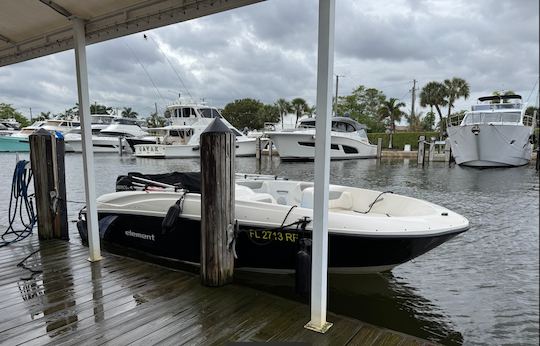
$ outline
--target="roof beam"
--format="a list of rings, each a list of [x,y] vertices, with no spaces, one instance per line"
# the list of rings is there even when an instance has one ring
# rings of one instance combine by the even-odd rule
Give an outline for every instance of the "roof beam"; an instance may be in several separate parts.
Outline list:
[[[15,45],[15,42],[4,36],[0,34],[0,40],[1,40],[7,43]]]
[[[259,2],[265,0],[185,0],[181,1],[159,0],[150,0],[119,9],[98,17],[90,18],[86,21],[86,44],[92,44],[120,37],[139,32],[185,21]],[[49,31],[42,32],[33,37],[17,42],[10,42],[17,47],[0,45],[0,67],[67,50],[73,48],[73,35],[71,23],[66,21],[66,26]],[[48,6],[54,1],[44,0],[38,0]]]
[[[67,18],[73,15],[72,14],[67,10],[53,1],[51,0],[39,0],[39,1],[55,11],[63,16]]]

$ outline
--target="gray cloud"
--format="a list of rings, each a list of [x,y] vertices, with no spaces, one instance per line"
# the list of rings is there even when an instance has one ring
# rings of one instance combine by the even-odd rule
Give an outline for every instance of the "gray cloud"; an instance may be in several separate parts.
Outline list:
[[[115,107],[131,106],[143,116],[153,112],[155,102],[162,108],[180,94],[187,96],[185,85],[195,98],[202,98],[219,107],[238,98],[253,97],[269,104],[280,98],[304,97],[311,103],[315,102],[316,92],[317,2],[307,0],[295,1],[270,1],[150,31],[146,41],[140,34],[88,46],[90,102],[99,102]],[[340,81],[340,95],[348,93],[360,84],[380,88],[388,97],[397,97],[409,103],[412,78],[418,80],[420,88],[429,81],[459,76],[469,81],[473,98],[500,89],[510,89],[528,96],[538,76],[539,46],[538,0],[506,2],[491,0],[464,1],[398,0],[389,2],[338,0],[336,11],[335,72],[344,76]],[[77,99],[73,52],[69,51],[6,67],[0,68],[0,102],[11,103],[26,115],[32,106],[33,114],[43,111],[59,112],[74,105]],[[465,109],[470,101],[460,101],[456,107]],[[175,72],[169,65],[167,58],[174,67]],[[167,57],[161,52],[157,42]]]

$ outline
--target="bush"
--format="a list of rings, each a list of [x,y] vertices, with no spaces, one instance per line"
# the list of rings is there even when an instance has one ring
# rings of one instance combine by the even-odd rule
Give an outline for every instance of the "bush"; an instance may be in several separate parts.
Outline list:
[[[439,133],[437,132],[399,132],[393,134],[393,139],[392,148],[395,149],[403,150],[405,144],[411,144],[411,150],[418,150],[418,140],[419,136],[424,135],[428,141],[432,137],[438,137]],[[383,139],[382,144],[383,149],[388,148],[388,146],[390,135],[385,133],[368,133],[368,137],[371,144],[377,144],[378,137]]]

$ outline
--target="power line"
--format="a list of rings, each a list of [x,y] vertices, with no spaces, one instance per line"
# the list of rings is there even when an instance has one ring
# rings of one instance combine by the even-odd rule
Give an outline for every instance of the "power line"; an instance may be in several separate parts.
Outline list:
[[[150,38],[158,48],[161,53],[165,58],[167,62],[173,71],[191,99],[193,99],[193,97],[182,79],[179,74],[170,61],[167,56],[163,51],[157,42],[150,36]],[[149,37],[145,33],[144,36],[145,40]]]
[[[125,42],[123,42],[126,47],[130,50],[137,61],[144,71],[147,76],[151,82],[159,97],[164,103],[166,103],[164,98],[162,96],[153,80],[144,66],[137,56],[132,48]]]

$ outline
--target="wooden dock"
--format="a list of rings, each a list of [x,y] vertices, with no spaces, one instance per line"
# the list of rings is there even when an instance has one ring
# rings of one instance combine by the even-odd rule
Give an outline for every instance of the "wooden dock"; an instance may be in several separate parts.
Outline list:
[[[105,253],[103,261],[92,263],[87,260],[89,250],[81,245],[58,240],[38,241],[36,234],[23,241],[0,249],[0,344],[11,345],[25,344],[34,345],[50,344],[59,345],[123,345],[127,344],[146,345],[156,344],[165,345],[189,344],[194,345],[226,344],[241,341],[268,342],[305,342],[315,345],[429,345],[433,343],[341,316],[329,314],[327,319],[335,324],[325,335],[306,330],[303,326],[309,319],[309,306],[252,289],[234,284],[219,288],[210,288],[202,286],[198,275],[169,269],[133,259]],[[17,265],[28,256],[23,265],[34,272]]]

